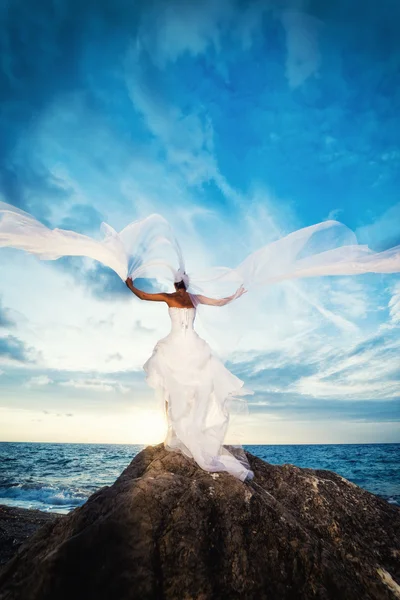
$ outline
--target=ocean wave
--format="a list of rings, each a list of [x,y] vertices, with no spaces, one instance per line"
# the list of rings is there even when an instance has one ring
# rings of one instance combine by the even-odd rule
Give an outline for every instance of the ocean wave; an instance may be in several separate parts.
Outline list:
[[[385,497],[388,503],[400,506],[400,496],[399,498],[391,497]]]
[[[29,502],[40,503],[44,505],[63,506],[78,506],[84,503],[90,494],[79,488],[70,488],[53,486],[48,484],[42,484],[38,483],[34,484],[28,483],[24,484],[10,484],[0,487],[0,503],[5,500],[20,500],[24,502]]]

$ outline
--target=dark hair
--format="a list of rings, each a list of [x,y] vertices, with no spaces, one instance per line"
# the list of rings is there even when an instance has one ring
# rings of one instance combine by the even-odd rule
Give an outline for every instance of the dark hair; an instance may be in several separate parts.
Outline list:
[[[186,287],[182,279],[181,281],[177,282],[175,282],[175,285],[176,289],[185,289],[186,291]]]

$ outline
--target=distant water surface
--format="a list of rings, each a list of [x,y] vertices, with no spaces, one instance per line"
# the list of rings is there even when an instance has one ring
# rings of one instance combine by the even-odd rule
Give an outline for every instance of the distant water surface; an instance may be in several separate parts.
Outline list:
[[[66,513],[85,502],[94,491],[106,485],[111,485],[133,458],[145,446],[141,445],[22,443],[0,442],[0,504],[61,513]],[[245,445],[245,449],[273,465],[289,463],[301,467],[332,470],[360,486],[394,504],[400,505],[400,444],[343,444],[337,445]]]

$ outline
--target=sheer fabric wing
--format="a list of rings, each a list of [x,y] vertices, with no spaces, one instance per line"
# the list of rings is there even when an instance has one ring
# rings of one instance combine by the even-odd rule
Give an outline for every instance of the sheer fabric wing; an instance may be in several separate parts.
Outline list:
[[[209,269],[202,274],[189,273],[190,283],[188,290],[196,304],[204,302],[201,296],[218,301],[233,296],[224,304],[236,299],[235,293],[243,284],[247,290],[257,286],[263,286],[286,280],[331,275],[351,275],[370,272],[385,273],[400,272],[400,245],[380,253],[375,253],[366,246],[359,245],[353,232],[337,221],[326,221],[296,231],[251,253],[244,261],[235,268],[221,267]],[[124,280],[127,276],[154,279],[161,285],[172,284],[177,269],[186,270],[180,247],[168,222],[160,215],[154,214],[142,220],[134,221],[118,233],[110,225],[103,223],[101,227],[102,239],[97,240],[85,235],[62,229],[50,229],[27,213],[11,205],[0,201],[0,247],[12,247],[24,250],[46,260],[54,260],[62,256],[86,256],[98,261],[111,268]]]
[[[55,260],[63,256],[80,256],[92,258],[111,268],[125,281],[128,276],[155,279],[162,285],[173,281],[176,268],[182,264],[182,253],[168,223],[162,216],[155,214],[144,219],[133,222],[118,233],[108,223],[102,223],[101,228],[102,239],[96,240],[89,236],[58,228],[50,229],[29,214],[7,203],[0,202],[0,247],[11,247],[23,250],[35,255],[44,260]]]

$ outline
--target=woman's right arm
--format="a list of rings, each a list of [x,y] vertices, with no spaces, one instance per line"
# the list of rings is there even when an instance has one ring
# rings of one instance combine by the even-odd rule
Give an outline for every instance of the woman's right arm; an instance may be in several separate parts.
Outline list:
[[[201,295],[196,295],[197,299],[198,299],[199,303],[208,305],[217,306],[222,306],[238,298],[242,295],[248,291],[242,285],[238,289],[233,295],[220,299],[215,299],[211,298]]]
[[[145,292],[136,288],[133,284],[132,278],[128,277],[125,282],[127,286],[136,296],[142,300],[165,302],[167,302],[168,293],[159,293],[153,294]]]

